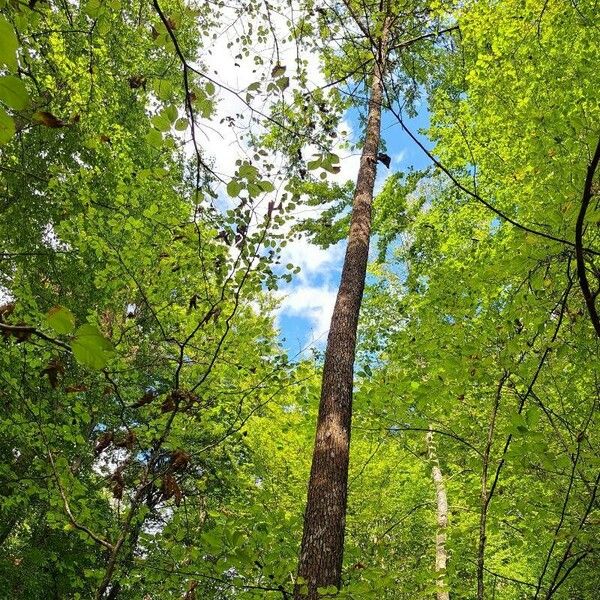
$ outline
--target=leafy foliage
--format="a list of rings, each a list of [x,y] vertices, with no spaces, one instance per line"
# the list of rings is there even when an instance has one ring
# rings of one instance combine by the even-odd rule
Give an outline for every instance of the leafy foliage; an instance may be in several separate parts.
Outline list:
[[[0,403],[0,596],[8,598],[292,598],[321,373],[319,354],[291,358],[279,342],[275,325],[277,295],[299,269],[279,265],[283,248],[301,234],[325,249],[346,236],[352,186],[340,180],[340,152],[361,143],[340,142],[342,122],[350,113],[360,125],[370,57],[364,34],[339,17],[346,10],[371,10],[374,36],[380,26],[374,5],[356,2],[325,8],[316,3],[262,3],[100,2],[0,2]],[[343,589],[322,591],[323,597],[406,599],[434,597],[440,575],[435,571],[436,499],[426,435],[433,435],[449,501],[447,588],[453,598],[477,598],[480,583],[485,598],[596,598],[598,586],[598,340],[580,283],[575,226],[582,219],[583,264],[595,303],[598,287],[598,175],[590,167],[600,137],[598,44],[594,2],[481,1],[410,3],[405,7],[386,82],[387,136],[412,133],[432,160],[431,169],[389,174],[373,206],[378,260],[372,261],[358,354]],[[232,91],[206,66],[226,21],[245,25],[230,53],[251,58],[257,69],[250,84]],[[205,129],[235,127],[246,149],[231,173],[220,173],[202,141]],[[420,136],[406,124],[426,99],[431,126]],[[241,102],[247,120],[219,112],[228,98]],[[287,62],[273,40],[295,44],[299,62]],[[325,83],[315,87],[307,64],[318,59]],[[586,211],[581,210],[586,177],[590,177],[592,198]],[[313,216],[292,223],[306,209]]]

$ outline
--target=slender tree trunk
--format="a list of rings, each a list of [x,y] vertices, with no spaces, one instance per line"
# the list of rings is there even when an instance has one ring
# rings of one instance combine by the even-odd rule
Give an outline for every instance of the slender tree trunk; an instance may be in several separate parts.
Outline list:
[[[486,445],[482,457],[481,507],[480,512],[479,537],[477,561],[477,600],[484,600],[484,573],[485,551],[487,539],[487,516],[491,495],[488,489],[488,479],[491,449],[493,442],[498,411],[503,387],[510,374],[505,371],[498,384],[490,417]]]
[[[320,403],[304,521],[304,528],[300,554],[298,574],[307,585],[308,593],[301,584],[296,586],[295,599],[316,600],[318,587],[340,586],[343,556],[352,405],[353,376],[358,318],[363,295],[368,257],[371,226],[371,211],[380,137],[387,30],[387,22],[381,35],[378,59],[373,69],[366,131],[354,196],[350,229],[339,289],[332,317],[325,355]]]
[[[489,464],[489,455],[487,452],[484,456],[484,462],[482,471],[481,494],[481,507],[480,512],[479,535],[477,561],[477,600],[483,600],[484,596],[484,565],[485,549],[487,538],[486,530],[487,522],[488,495],[487,480]]]
[[[450,596],[445,581],[445,576],[447,565],[446,534],[448,523],[448,505],[446,489],[442,473],[440,467],[436,449],[433,438],[433,432],[429,431],[426,435],[429,459],[432,464],[432,477],[434,482],[436,493],[436,504],[437,508],[436,512],[437,520],[436,543],[436,553],[435,570],[438,575],[437,580],[437,600],[449,600]]]

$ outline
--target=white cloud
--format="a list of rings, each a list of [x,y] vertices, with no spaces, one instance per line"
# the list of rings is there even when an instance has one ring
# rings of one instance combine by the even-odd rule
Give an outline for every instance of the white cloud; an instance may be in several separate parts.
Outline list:
[[[280,291],[281,303],[278,314],[280,325],[282,315],[309,320],[311,330],[303,334],[302,345],[312,339],[315,344],[322,344],[329,325],[337,291],[337,274],[341,268],[344,247],[339,244],[326,250],[314,246],[307,239],[290,239],[282,254],[281,264],[291,263],[300,267],[301,271],[287,288]],[[279,39],[278,48],[269,40],[254,47],[250,56],[239,58],[232,51],[241,32],[239,28],[248,26],[247,18],[243,24],[232,11],[229,24],[224,25],[224,30],[210,46],[210,54],[204,57],[206,73],[217,82],[237,92],[244,98],[249,85],[261,79],[261,69],[269,78],[271,67],[276,61],[286,66],[291,88],[283,92],[287,97],[294,85],[297,46],[285,33],[287,26],[287,16],[272,14],[272,24]],[[209,121],[199,121],[197,138],[206,156],[214,159],[213,168],[226,182],[235,174],[237,159],[249,159],[254,153],[239,136],[240,131],[249,126],[255,133],[260,131],[260,125],[252,122],[252,111],[237,95],[222,88],[217,88],[218,103],[216,116]],[[343,147],[346,141],[353,139],[352,125],[343,119],[338,128],[338,146],[332,150],[340,156],[340,173],[330,176],[330,180],[340,184],[356,179],[361,155]],[[324,85],[325,80],[320,70],[318,56],[314,53],[306,53],[301,57],[307,61],[307,79],[314,88]],[[291,227],[295,219],[318,216],[321,211],[320,207],[309,207],[299,202],[296,213],[286,228]],[[273,98],[262,99],[258,96],[250,102],[265,115]],[[267,209],[268,197],[255,206],[257,223]],[[231,206],[232,200],[228,198],[222,184],[219,203]],[[253,58],[258,55],[263,58],[265,66],[257,68]],[[307,144],[302,153],[309,158],[314,149]],[[283,158],[273,156],[271,161],[276,165],[283,164]],[[233,125],[228,124],[228,119],[234,119]],[[233,47],[228,48],[228,44],[233,42]]]
[[[269,34],[262,42],[256,42],[247,57],[240,49],[239,38],[247,35],[250,29],[264,28],[265,24],[262,13],[254,17],[248,12],[242,17],[232,8],[223,7],[220,19],[223,24],[222,30],[206,49],[207,53],[203,55],[204,72],[217,83],[217,114],[208,122],[198,121],[200,132],[198,138],[204,152],[214,159],[214,171],[227,180],[235,174],[237,159],[251,157],[254,153],[240,136],[244,132],[261,133],[261,125],[253,121],[269,113],[271,103],[281,98],[278,94],[261,95],[260,90],[254,97],[248,99],[255,112],[245,103],[248,86],[262,80],[262,90],[271,80],[271,70],[276,63],[285,66],[290,85],[283,93],[284,99],[290,99],[292,90],[298,85],[295,79],[298,47],[294,40],[289,39],[289,15],[272,11],[270,17],[273,34],[278,38],[276,43]],[[315,88],[324,84],[325,80],[320,69],[319,59],[316,52],[301,51],[301,59],[306,61],[307,79]],[[298,7],[290,4],[286,11],[299,11]]]
[[[289,244],[283,249],[282,258],[283,263],[289,262],[302,268],[298,277],[301,283],[306,283],[317,278],[321,280],[328,280],[333,271],[340,265],[343,254],[343,247],[339,244],[326,249],[320,248],[312,244],[307,239],[299,239]]]
[[[318,286],[304,285],[297,285],[284,298],[281,305],[281,312],[290,316],[295,316],[307,319],[311,322],[312,336],[316,343],[321,342],[324,334],[328,331],[337,293],[337,290],[329,285]]]
[[[307,348],[324,345],[329,328],[337,291],[337,274],[341,267],[345,246],[341,243],[326,249],[319,248],[305,239],[300,239],[285,247],[282,256],[282,262],[290,262],[300,267],[301,271],[289,287],[280,293],[281,302],[278,313],[279,326],[281,327],[281,316],[305,318],[309,323],[307,330],[300,340],[300,345]]]
[[[392,156],[392,165],[397,166],[398,166],[405,160],[406,156],[406,150],[402,150],[397,153],[393,155]]]

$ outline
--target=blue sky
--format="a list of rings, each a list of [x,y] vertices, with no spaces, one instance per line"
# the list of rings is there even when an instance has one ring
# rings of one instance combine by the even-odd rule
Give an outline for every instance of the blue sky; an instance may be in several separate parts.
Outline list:
[[[343,243],[324,251],[304,240],[294,240],[289,242],[282,254],[281,265],[291,263],[300,267],[301,271],[290,284],[281,285],[279,292],[280,306],[276,314],[276,324],[280,331],[280,339],[291,357],[311,347],[324,348],[331,313],[335,301],[344,251]],[[236,133],[237,128],[250,127],[253,114],[235,93],[228,93],[222,89],[218,93],[218,111],[212,123],[228,116],[235,116],[237,127],[208,127],[202,130],[201,137],[205,151],[214,158],[213,169],[227,181],[235,174],[237,159],[246,159],[253,154]],[[212,47],[211,73],[229,89],[243,91],[261,78],[251,54],[241,59],[234,57],[229,47],[239,34],[236,15],[232,15],[232,27],[225,27],[223,35],[219,36]],[[390,171],[379,164],[376,191],[380,188],[387,176],[397,170],[405,170],[412,166],[418,169],[428,165],[428,159],[403,131],[392,115],[387,114],[383,117],[382,136],[386,143],[386,149],[392,160]],[[340,150],[341,173],[331,177],[339,183],[356,179],[360,154]],[[304,57],[307,62],[307,84],[316,90],[325,84],[318,53],[307,52]],[[290,67],[295,64],[297,48],[290,40],[281,42],[277,49],[277,62]],[[254,47],[254,53],[263,55],[267,80],[270,76],[270,66],[275,58],[274,49],[267,40],[264,47]],[[359,133],[358,112],[349,111],[340,130],[347,130],[353,140]],[[424,105],[416,119],[405,119],[413,133],[427,126],[428,114]],[[224,203],[231,202],[223,186],[219,197]],[[275,25],[283,31],[288,30],[284,17]],[[260,95],[256,101],[260,109],[268,112],[268,104],[262,107]],[[308,216],[305,207],[301,207],[303,216]]]
[[[302,271],[286,288],[281,290],[285,298],[278,316],[278,323],[281,341],[291,356],[311,347],[323,348],[326,341],[328,324],[339,281],[345,246],[343,242],[337,246],[324,251],[304,246],[301,254],[291,255],[290,260],[300,260]],[[376,190],[380,188],[387,176],[396,171],[411,168],[420,169],[429,165],[429,160],[401,128],[394,116],[388,113],[384,115],[382,122],[382,136],[392,161],[389,171],[379,163]],[[414,134],[428,125],[428,113],[424,106],[415,119],[406,118],[405,122]],[[359,131],[358,112],[352,111],[346,115],[346,120],[355,136]],[[358,162],[354,160],[353,167],[347,175],[347,179],[355,179]]]

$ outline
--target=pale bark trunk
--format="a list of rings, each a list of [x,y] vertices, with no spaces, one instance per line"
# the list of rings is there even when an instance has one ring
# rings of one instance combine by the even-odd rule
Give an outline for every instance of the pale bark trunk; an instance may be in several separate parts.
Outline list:
[[[450,596],[446,583],[447,556],[446,543],[448,520],[448,507],[447,494],[444,479],[440,467],[436,449],[433,438],[433,432],[429,431],[426,435],[428,450],[428,457],[432,465],[432,477],[434,482],[436,494],[436,515],[437,519],[436,542],[436,549],[435,570],[438,575],[437,580],[437,600],[449,600]]]
[[[325,355],[320,403],[304,521],[304,529],[300,553],[298,574],[309,590],[305,594],[300,584],[295,587],[295,598],[313,600],[318,597],[317,588],[331,586],[339,587],[341,582],[346,512],[354,363],[358,320],[365,282],[371,227],[371,210],[380,139],[384,68],[385,64],[387,31],[387,24],[382,33],[378,59],[373,69],[367,126],[353,201],[352,215],[341,279],[330,327]]]

